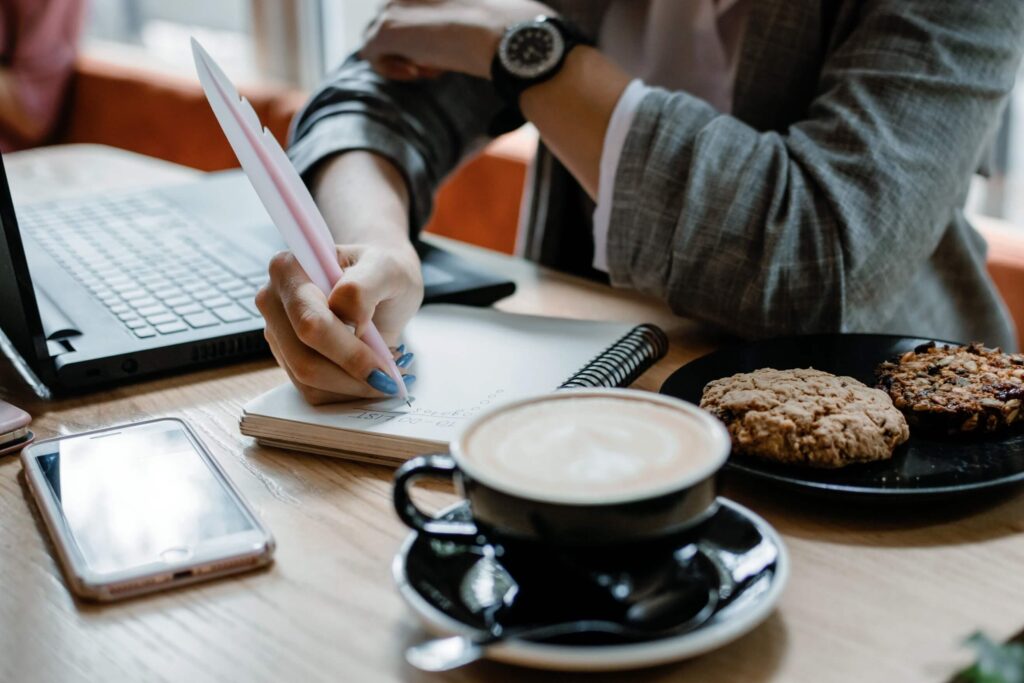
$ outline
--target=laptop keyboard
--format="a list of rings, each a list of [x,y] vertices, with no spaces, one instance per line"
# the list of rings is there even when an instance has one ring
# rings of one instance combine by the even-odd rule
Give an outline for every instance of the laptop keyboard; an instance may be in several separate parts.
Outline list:
[[[253,303],[256,290],[267,280],[267,267],[203,228],[174,205],[155,195],[101,198],[29,206],[19,211],[19,223],[65,270],[87,289],[137,337],[145,339],[246,320],[261,316]]]

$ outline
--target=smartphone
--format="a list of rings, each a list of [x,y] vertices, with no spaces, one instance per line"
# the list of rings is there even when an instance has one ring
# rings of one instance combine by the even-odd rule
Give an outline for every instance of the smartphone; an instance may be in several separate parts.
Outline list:
[[[29,487],[52,538],[72,592],[82,598],[109,601],[244,571],[270,563],[275,542],[192,430],[179,419],[160,419],[36,442],[21,452],[21,459]]]

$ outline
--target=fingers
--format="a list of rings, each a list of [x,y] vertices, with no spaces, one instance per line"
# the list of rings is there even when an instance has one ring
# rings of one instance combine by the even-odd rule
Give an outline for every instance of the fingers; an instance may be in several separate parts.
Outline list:
[[[362,250],[349,247],[338,249],[339,259],[348,263],[343,275],[332,291],[327,302],[330,309],[339,318],[355,326],[357,335],[361,336],[366,326],[374,317],[381,302],[401,297],[409,287],[408,266],[403,266],[402,262],[374,250]]]
[[[262,289],[257,297],[257,304],[266,321],[265,336],[274,356],[296,386],[301,391],[308,402],[316,404],[360,397],[366,398],[383,396],[364,382],[358,380],[322,355],[302,343],[295,333],[280,300],[267,289]]]
[[[382,76],[390,80],[403,81],[413,81],[422,78],[422,70],[417,65],[402,57],[393,55],[388,55],[371,61],[371,66]]]
[[[365,383],[356,379],[322,355],[305,346],[291,330],[284,309],[277,305],[278,310],[271,313],[278,322],[267,328],[271,330],[267,337],[277,359],[298,387],[327,395],[330,399],[361,397],[367,398],[383,396]]]
[[[283,359],[284,356],[279,347],[272,334],[268,333],[266,337],[272,352],[281,367],[286,373],[292,383],[301,394],[306,402],[312,405],[321,405],[353,398],[352,396],[346,396],[336,395],[305,385],[299,381]]]
[[[401,57],[385,57],[371,63],[374,69],[382,76],[390,80],[403,81],[411,81],[419,79],[419,70],[415,65]]]
[[[424,65],[416,65],[419,80],[438,79],[446,72],[442,69]]]
[[[383,370],[371,349],[357,337],[329,308],[322,292],[310,282],[291,254],[280,254],[271,263],[271,283],[257,296],[257,304],[267,321],[268,336],[273,338],[279,362],[289,370],[298,384],[349,396],[380,396],[365,383],[375,370]]]
[[[402,55],[403,49],[410,47],[406,34],[410,28],[395,16],[397,12],[402,12],[405,8],[399,3],[388,2],[364,32],[364,44],[358,55],[368,61],[376,72],[389,80],[410,81],[437,78],[443,74],[443,70],[422,64]]]
[[[270,282],[256,295],[256,303],[266,321],[265,335],[272,352],[291,380],[309,403],[318,404],[356,398],[382,398],[395,396],[400,390],[381,361],[345,321],[366,324],[372,319],[381,300],[409,288],[408,277],[403,270],[402,259],[359,247],[350,247],[339,250],[339,261],[347,266],[346,277],[332,293],[336,311],[329,308],[327,298],[309,279],[290,253],[282,253],[273,258],[270,268]],[[414,357],[402,347],[392,349],[393,359],[400,369],[407,371]],[[415,376],[404,372],[403,377],[407,387],[415,380]],[[397,336],[405,322],[397,325],[392,336]]]
[[[393,295],[394,281],[393,274],[381,271],[385,269],[381,263],[376,270],[371,262],[377,260],[371,258],[363,259],[361,254],[342,254],[343,250],[339,249],[339,260],[347,260],[348,264],[341,278],[336,284],[327,300],[328,307],[337,317],[348,322],[361,331],[372,318],[374,312],[381,301]]]
[[[369,60],[372,68],[379,74],[388,80],[401,81],[432,80],[440,77],[445,71],[431,67],[416,64],[403,57],[392,55],[387,55],[380,58]]]
[[[266,337],[272,353],[308,404],[319,405],[362,398],[382,398],[381,392],[373,390],[349,375],[325,358],[302,345],[294,335],[290,333],[289,323],[282,307],[272,300],[262,302],[267,320]],[[401,370],[409,369],[415,355],[405,351],[405,346],[392,349],[392,356]],[[414,375],[403,374],[408,387],[416,380]]]
[[[397,367],[401,370],[407,369],[411,364],[414,358],[414,354],[411,352],[407,352],[404,344],[396,348],[391,349],[393,358],[395,361]]]

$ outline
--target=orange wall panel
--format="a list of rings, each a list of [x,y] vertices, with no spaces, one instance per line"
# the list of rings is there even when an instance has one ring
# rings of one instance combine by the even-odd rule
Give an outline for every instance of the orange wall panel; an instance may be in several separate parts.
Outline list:
[[[988,243],[988,270],[1004,300],[1016,325],[1018,337],[1018,345],[1024,349],[1024,231],[999,221],[974,217],[974,221],[979,230]]]
[[[147,70],[82,57],[79,62],[72,90],[69,116],[61,142],[106,144],[207,171],[221,170],[239,166],[197,82]],[[271,109],[277,92],[254,89],[245,92],[261,120],[268,121],[274,134],[283,140],[287,127],[285,119]]]
[[[437,199],[433,218],[427,228],[429,232],[476,244],[491,249],[510,254],[514,252],[521,200],[526,174],[526,166],[522,161],[484,154],[464,166],[445,183]]]

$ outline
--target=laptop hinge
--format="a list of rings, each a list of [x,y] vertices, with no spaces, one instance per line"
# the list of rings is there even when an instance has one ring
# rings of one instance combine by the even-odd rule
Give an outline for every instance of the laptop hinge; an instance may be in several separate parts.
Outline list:
[[[55,340],[47,340],[47,346],[49,354],[51,358],[56,357],[64,353],[74,352],[75,350],[71,343],[66,339],[57,339]]]
[[[74,323],[56,304],[43,289],[36,287],[35,290],[38,307],[48,350],[51,358],[75,350],[67,338],[82,335]]]

